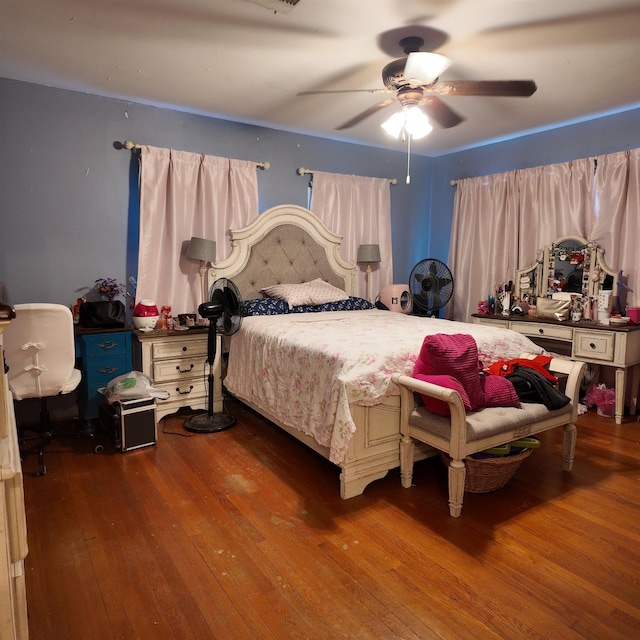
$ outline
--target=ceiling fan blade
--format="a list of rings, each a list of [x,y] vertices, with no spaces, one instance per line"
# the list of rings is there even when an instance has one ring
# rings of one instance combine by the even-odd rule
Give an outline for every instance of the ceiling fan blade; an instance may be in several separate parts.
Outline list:
[[[341,130],[349,128],[357,124],[368,117],[372,115],[381,109],[395,102],[397,98],[393,97],[394,98],[390,98],[370,107],[353,118],[344,123],[336,128],[336,130]]]
[[[484,81],[466,80],[460,80],[456,81],[445,81],[439,82],[433,87],[427,90],[441,95],[478,96],[529,97],[536,91],[537,87],[535,82],[531,80]]]
[[[429,117],[436,122],[443,128],[451,128],[466,120],[436,96],[425,96],[420,103]]]
[[[396,91],[385,88],[383,89],[362,89],[346,90],[308,91],[299,92],[295,95],[300,96],[330,94],[353,93],[359,92],[368,93],[393,93]]]

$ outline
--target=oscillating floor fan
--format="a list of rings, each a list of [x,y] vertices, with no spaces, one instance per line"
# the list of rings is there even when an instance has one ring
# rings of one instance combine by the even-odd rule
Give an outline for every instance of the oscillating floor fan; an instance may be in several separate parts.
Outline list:
[[[429,258],[422,260],[415,265],[411,272],[409,280],[409,287],[413,298],[414,314],[431,316],[439,314],[439,310],[447,304],[453,295],[454,285],[453,276],[447,265],[436,259]]]
[[[225,277],[215,281],[211,287],[209,301],[201,304],[198,309],[201,316],[209,320],[207,351],[207,362],[209,366],[208,379],[208,396],[207,413],[194,415],[184,422],[184,428],[189,431],[203,433],[210,433],[224,430],[234,425],[236,421],[235,417],[225,412],[214,412],[214,368],[217,346],[217,333],[227,336],[231,336],[239,330],[242,320],[242,300],[236,285]]]

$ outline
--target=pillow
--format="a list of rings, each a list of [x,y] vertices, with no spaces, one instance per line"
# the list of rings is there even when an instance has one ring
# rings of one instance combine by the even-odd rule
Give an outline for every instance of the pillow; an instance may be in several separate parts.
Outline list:
[[[342,290],[319,278],[312,281],[300,284],[280,284],[262,288],[260,292],[267,296],[270,296],[286,300],[290,307],[300,305],[316,305],[348,299],[349,296]]]
[[[484,399],[480,381],[480,370],[477,346],[473,337],[467,334],[434,334],[425,337],[419,356],[414,366],[413,377],[417,374],[432,375],[449,375],[457,379],[462,385],[469,399],[471,410],[475,410],[483,406]]]
[[[289,306],[284,300],[277,298],[268,298],[264,299],[254,299],[243,302],[243,316],[272,315],[287,314],[289,311]]]
[[[455,390],[460,394],[464,407],[466,411],[471,411],[471,405],[467,394],[461,383],[454,377],[447,375],[427,375],[418,373],[413,375],[413,378]],[[450,409],[448,403],[442,400],[439,400],[427,395],[419,394],[423,402],[426,409],[432,413],[443,416],[450,416]]]
[[[373,309],[375,308],[373,304],[367,300],[362,298],[352,296],[347,299],[318,305],[316,308],[317,311],[342,311],[365,310]]]
[[[506,378],[502,376],[490,375],[480,376],[480,382],[484,398],[483,407],[501,407],[508,406],[520,408],[521,404],[513,384]]]

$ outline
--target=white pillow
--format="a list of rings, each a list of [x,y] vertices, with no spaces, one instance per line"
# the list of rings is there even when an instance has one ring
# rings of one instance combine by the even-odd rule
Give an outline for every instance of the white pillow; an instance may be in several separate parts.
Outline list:
[[[300,305],[317,305],[349,299],[349,296],[342,290],[319,278],[309,282],[298,284],[279,284],[263,288],[261,291],[266,296],[279,298],[284,300],[288,303],[290,307]]]

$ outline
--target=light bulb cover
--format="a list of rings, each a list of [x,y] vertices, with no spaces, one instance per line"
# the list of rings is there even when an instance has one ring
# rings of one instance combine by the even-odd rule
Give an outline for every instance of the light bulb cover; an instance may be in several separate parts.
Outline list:
[[[417,81],[423,84],[432,84],[439,76],[444,71],[451,65],[452,61],[444,55],[431,52],[412,52],[408,55],[403,74],[408,81]]]

